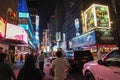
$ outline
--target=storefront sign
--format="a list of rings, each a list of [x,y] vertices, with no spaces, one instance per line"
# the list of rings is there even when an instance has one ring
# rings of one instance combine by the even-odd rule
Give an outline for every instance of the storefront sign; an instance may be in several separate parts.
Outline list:
[[[93,7],[92,6],[90,7],[84,12],[85,18],[85,26],[87,29],[88,30],[93,29],[95,26],[95,20],[93,11]]]
[[[29,18],[29,13],[21,12],[19,12],[18,15],[19,18]]]

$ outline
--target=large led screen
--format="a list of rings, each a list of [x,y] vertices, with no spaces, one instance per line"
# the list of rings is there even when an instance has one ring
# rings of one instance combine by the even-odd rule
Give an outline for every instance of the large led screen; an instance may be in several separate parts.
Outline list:
[[[27,43],[28,37],[27,33],[26,32],[23,28],[16,25],[11,24],[7,23],[6,36],[7,39],[11,39],[23,41]]]
[[[110,22],[109,11],[108,6],[100,5],[96,4],[92,4],[84,13],[85,19],[85,26],[87,30],[87,31],[95,28],[110,28],[111,24],[110,26]]]
[[[95,7],[96,16],[97,22],[97,26],[100,27],[109,27],[110,26],[109,23],[109,18],[108,7],[107,6],[103,6],[99,5],[101,6],[97,5]]]
[[[87,29],[88,30],[89,30],[95,27],[94,23],[95,23],[93,11],[93,8],[91,6],[87,11],[86,9],[85,16],[85,21]]]
[[[0,17],[0,37],[5,37],[5,24],[6,24],[4,20],[2,20],[4,19]]]

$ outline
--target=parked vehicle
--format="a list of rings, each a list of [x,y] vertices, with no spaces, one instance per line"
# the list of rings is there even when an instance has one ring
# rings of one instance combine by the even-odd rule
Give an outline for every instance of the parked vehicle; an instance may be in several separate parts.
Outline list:
[[[99,60],[95,60],[84,64],[83,68],[83,72],[82,70],[85,80],[120,80],[120,50],[114,50],[109,53],[103,56],[104,57]]]
[[[72,59],[73,58],[73,54],[74,54],[73,50],[69,50],[64,52],[66,56],[67,59]]]
[[[93,59],[92,53],[88,50],[82,51],[78,50],[80,51],[73,51],[73,57],[72,58],[68,60],[71,66],[71,70],[81,70],[83,68],[83,64],[87,62],[94,60]]]

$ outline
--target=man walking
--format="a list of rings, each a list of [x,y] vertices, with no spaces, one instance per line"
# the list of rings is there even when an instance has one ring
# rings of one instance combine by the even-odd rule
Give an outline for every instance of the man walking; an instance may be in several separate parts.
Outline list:
[[[3,48],[1,46],[0,48],[0,54],[4,53],[3,52]]]
[[[40,52],[42,53],[38,55],[36,63],[37,64],[37,68],[40,68],[43,73],[44,71],[44,61],[45,57],[44,56],[43,51]]]
[[[67,71],[69,70],[70,66],[70,65],[67,60],[63,59],[62,58],[62,52],[61,51],[57,51],[56,54],[57,58],[52,61],[51,68],[51,72],[53,69],[54,73],[54,80],[65,80],[67,77]]]

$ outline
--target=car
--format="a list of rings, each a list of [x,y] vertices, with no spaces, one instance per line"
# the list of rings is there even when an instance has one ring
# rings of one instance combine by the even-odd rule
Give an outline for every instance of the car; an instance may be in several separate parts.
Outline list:
[[[82,70],[84,62],[85,63],[91,61],[94,59],[91,52],[88,50],[76,50],[78,51],[73,51],[73,54],[71,59],[68,59],[69,62],[71,66],[71,71]]]
[[[83,70],[82,70],[84,78],[84,80],[120,80],[120,50],[116,49],[117,50],[114,50],[110,52],[105,55],[100,59],[98,60],[94,60],[90,62],[84,64],[83,66]]]
[[[74,54],[73,50],[67,50],[69,51],[65,51],[64,53],[67,59],[72,59],[73,57],[73,52]]]

